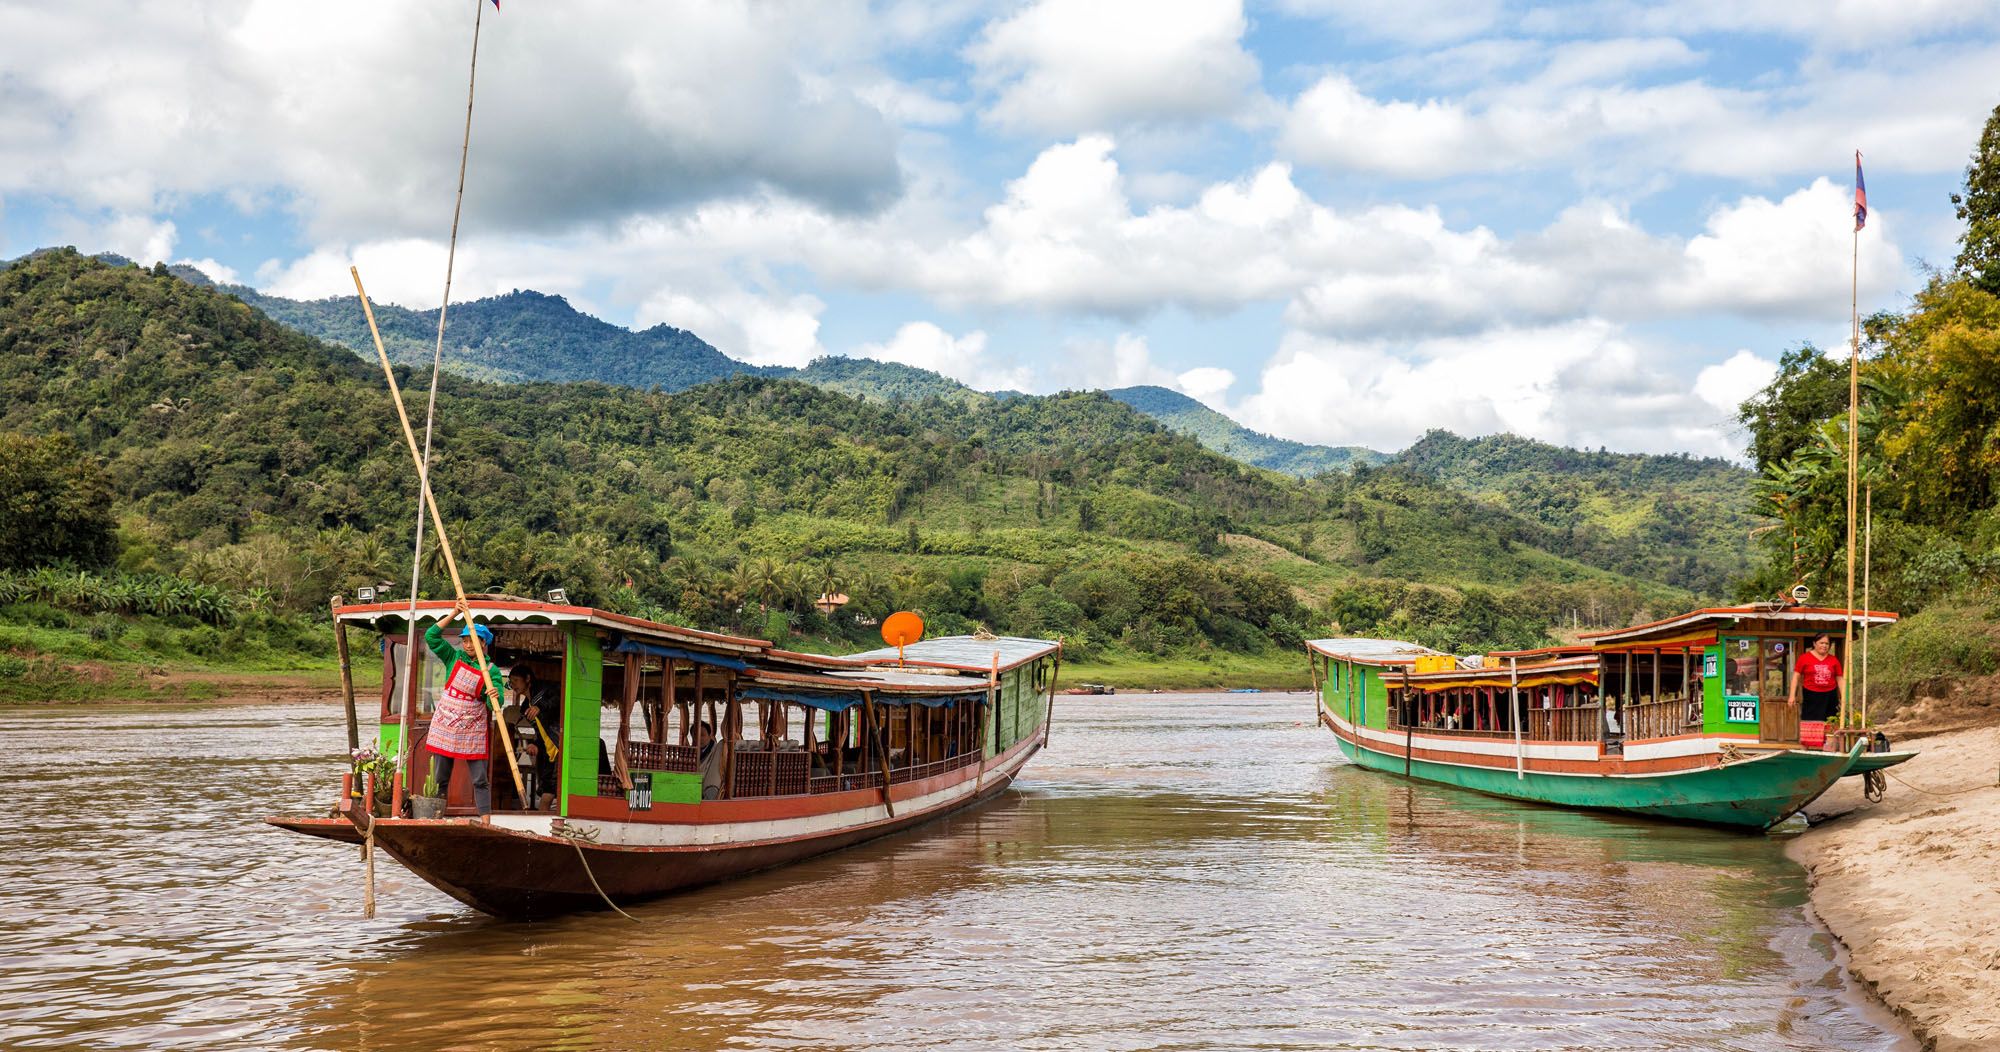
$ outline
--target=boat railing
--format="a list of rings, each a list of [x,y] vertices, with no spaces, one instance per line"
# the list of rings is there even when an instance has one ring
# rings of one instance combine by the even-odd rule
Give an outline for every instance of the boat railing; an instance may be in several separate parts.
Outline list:
[[[1579,742],[1595,742],[1603,739],[1604,727],[1601,705],[1588,705],[1543,709],[1530,709],[1527,727],[1527,738],[1540,741]]]
[[[918,765],[892,768],[889,773],[890,784],[899,784],[931,777],[978,763],[982,758],[978,751],[969,751],[960,755]],[[880,769],[874,771],[813,776],[809,781],[809,792],[817,794],[882,787],[884,778]]]
[[[1682,735],[1698,729],[1701,723],[1701,713],[1698,701],[1692,704],[1685,698],[1677,696],[1655,701],[1630,704],[1621,709],[1621,723],[1626,741],[1666,738]]]
[[[630,769],[690,773],[700,771],[700,751],[697,746],[647,742],[629,742],[626,746],[627,765]]]
[[[809,754],[802,751],[740,751],[735,754],[735,769],[733,775],[733,798],[799,795],[809,792]]]
[[[897,784],[932,777],[936,775],[961,768],[979,760],[981,756],[976,752],[967,752],[956,756],[931,762],[892,770],[892,782]]]

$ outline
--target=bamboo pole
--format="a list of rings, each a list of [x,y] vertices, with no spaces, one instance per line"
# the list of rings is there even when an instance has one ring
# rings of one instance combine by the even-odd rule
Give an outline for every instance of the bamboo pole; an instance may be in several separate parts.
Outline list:
[[[353,688],[349,643],[345,625],[334,612],[333,621],[350,755],[359,750],[358,718]],[[330,602],[330,611],[337,611],[343,597],[335,595]]]
[[[430,486],[424,462],[372,310],[356,266],[350,268],[407,444],[420,476],[423,503],[428,510],[456,597],[457,611],[465,614],[467,630],[473,627],[471,612],[452,548]],[[497,686],[488,672],[489,661],[477,633],[469,631],[465,637],[471,644],[491,713],[499,727],[509,770],[519,798],[525,800],[525,791],[518,768],[512,761],[514,752],[510,734],[500,714],[504,705]],[[407,729],[411,726],[406,709],[406,736],[403,748],[407,751]]]
[[[1056,700],[1062,653],[1062,641],[1059,637],[1057,650],[1054,658],[1049,683],[1048,704],[1043,729],[1043,749],[1048,746],[1053,720],[1053,711]]]
[[[889,818],[895,817],[890,794],[891,781],[886,741],[879,740],[880,723],[876,714],[872,691],[864,691],[864,730],[868,745],[876,753],[879,769],[883,779],[881,790],[882,801]]]
[[[1872,610],[1869,586],[1872,560],[1872,485],[1866,489],[1864,501],[1865,516],[1863,546],[1863,597],[1862,606],[1864,611]],[[1868,650],[1871,621],[1864,620],[1862,628],[1861,648],[1860,703],[1861,726],[1864,731],[1868,725]]]
[[[1850,685],[1852,681],[1854,588],[1858,467],[1858,375],[1859,353],[1858,296],[1858,238],[1860,227],[1858,221],[1852,234],[1851,275],[1851,302],[1852,336],[1850,357],[1846,510],[1846,612],[1843,628],[1842,670],[1840,721],[1842,728],[1849,726]],[[1857,150],[1856,159],[1857,181],[1859,177],[1860,155]]]
[[[1522,731],[1523,715],[1520,704],[1519,691],[1518,656],[1510,656],[1509,661],[1510,683],[1510,714],[1513,725],[1516,750],[1516,764],[1517,780],[1525,780],[1525,755]]]

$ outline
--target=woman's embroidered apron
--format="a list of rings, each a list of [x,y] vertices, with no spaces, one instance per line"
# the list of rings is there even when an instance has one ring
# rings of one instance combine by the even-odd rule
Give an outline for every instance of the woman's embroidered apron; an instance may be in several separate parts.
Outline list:
[[[432,752],[459,759],[483,760],[488,758],[488,707],[483,698],[482,676],[472,664],[461,661],[454,664],[447,678],[426,738],[426,747]]]

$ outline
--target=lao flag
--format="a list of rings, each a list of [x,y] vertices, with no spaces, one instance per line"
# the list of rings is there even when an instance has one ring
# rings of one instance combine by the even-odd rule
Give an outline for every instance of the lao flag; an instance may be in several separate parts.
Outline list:
[[[1856,155],[1855,190],[1854,207],[1855,228],[1857,232],[1865,227],[1867,215],[1867,200],[1862,168],[1861,154],[1857,150]]]

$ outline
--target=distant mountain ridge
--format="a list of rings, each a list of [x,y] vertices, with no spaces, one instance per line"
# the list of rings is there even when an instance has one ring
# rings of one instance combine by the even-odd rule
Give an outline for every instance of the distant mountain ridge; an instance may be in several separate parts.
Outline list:
[[[1388,454],[1358,446],[1331,447],[1297,442],[1251,430],[1193,398],[1166,388],[1147,385],[1110,390],[1105,393],[1179,432],[1195,438],[1207,448],[1247,463],[1298,477],[1310,477],[1328,471],[1348,471],[1357,464],[1380,464],[1390,459]]]
[[[817,387],[878,402],[920,401],[931,397],[962,405],[1019,396],[1017,392],[982,392],[934,371],[894,362],[834,356],[819,358],[803,368],[751,365],[731,358],[691,332],[662,324],[636,332],[585,314],[558,295],[518,290],[452,306],[444,363],[446,370],[469,378],[500,382],[590,381],[671,392],[738,375],[795,379]],[[1633,472],[1633,463],[1652,465],[1638,474],[1656,484],[1674,477],[1677,469],[1696,479],[1742,471],[1724,461],[1569,451],[1509,435],[1469,441],[1438,431],[1399,455],[1356,446],[1331,447],[1298,442],[1256,432],[1188,396],[1163,387],[1144,385],[1105,391],[1108,396],[1236,461],[1297,477],[1394,463],[1488,499],[1506,493],[1507,458],[1529,457],[1544,470],[1584,472],[1596,485]],[[289,327],[372,357],[365,321],[346,296],[306,302],[267,294],[245,285],[219,285],[192,267],[177,265],[166,269],[187,282],[233,295]],[[436,313],[377,303],[375,314],[392,361],[418,368],[429,366],[436,336]],[[1563,526],[1559,516],[1520,507],[1518,499],[1508,505],[1550,525]],[[94,258],[114,266],[133,265],[124,258],[106,252]],[[20,258],[25,261],[57,249],[41,249]]]
[[[636,332],[577,311],[564,297],[518,289],[511,293],[452,305],[446,336],[444,368],[470,378],[502,382],[595,381],[630,387],[674,391],[741,374],[770,375],[768,370],[733,360],[691,332],[663,324]],[[221,287],[282,324],[371,356],[372,348],[365,321],[350,297],[302,301],[266,295],[244,285]],[[392,361],[428,367],[435,347],[438,313],[376,303],[375,314]]]

